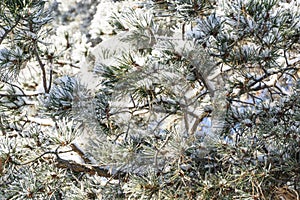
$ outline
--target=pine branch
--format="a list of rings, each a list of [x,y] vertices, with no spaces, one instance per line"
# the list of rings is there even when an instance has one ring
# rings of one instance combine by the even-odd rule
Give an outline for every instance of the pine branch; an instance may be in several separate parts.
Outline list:
[[[45,65],[42,61],[38,52],[38,48],[36,43],[35,42],[34,49],[34,53],[41,69],[42,71],[42,75],[43,85],[45,93],[49,93],[50,89],[47,85],[47,81],[46,74]]]
[[[96,174],[103,177],[114,177],[117,179],[121,178],[126,176],[126,173],[121,172],[117,172],[114,174],[112,174],[110,169],[106,166],[102,166],[86,164],[81,164],[71,160],[67,160],[59,158],[57,158],[56,161],[56,166],[60,168],[67,169],[77,173],[81,172],[82,173],[86,173],[91,175],[95,175]]]
[[[19,23],[19,21],[22,19],[18,18],[14,25],[9,28],[11,29],[7,29],[3,27],[1,27],[4,31],[4,33],[0,39],[0,46],[4,40],[7,36],[7,35],[13,31],[13,29],[17,27]]]

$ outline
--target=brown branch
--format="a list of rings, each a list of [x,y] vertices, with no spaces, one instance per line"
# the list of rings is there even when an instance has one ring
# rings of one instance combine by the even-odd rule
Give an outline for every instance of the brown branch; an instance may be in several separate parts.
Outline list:
[[[112,172],[112,171],[109,166],[101,166],[97,165],[87,164],[78,163],[72,160],[66,160],[59,157],[59,153],[64,153],[62,152],[58,152],[58,147],[55,152],[46,152],[34,159],[34,160],[27,162],[21,165],[27,164],[31,162],[33,162],[43,157],[44,155],[49,154],[55,154],[56,156],[56,166],[59,168],[68,169],[72,171],[77,173],[81,172],[82,173],[86,173],[91,175],[95,175],[96,174],[100,176],[114,179],[126,177],[126,173],[121,171]],[[86,157],[85,153],[75,144],[71,144],[70,147],[71,145],[72,150],[66,151],[67,152],[73,151],[77,153],[86,163],[91,163],[90,159]]]
[[[37,45],[38,44],[35,44],[34,53],[41,69],[42,71],[42,75],[43,85],[45,92],[45,93],[49,93],[49,88],[47,86],[46,74],[45,65],[42,61],[38,52]]]
[[[79,172],[86,173],[91,175],[95,175],[96,174],[100,176],[109,178],[113,179],[122,178],[126,176],[126,173],[121,171],[117,171],[113,172],[109,166],[102,166],[90,164],[92,162],[86,155],[76,144],[73,143],[69,146],[71,146],[72,150],[78,154],[87,164],[78,163],[72,160],[67,160],[60,158],[58,154],[56,154],[57,157],[56,162],[56,166],[60,168],[67,169],[68,169],[74,172],[79,173]]]
[[[53,75],[53,71],[52,64],[51,64],[49,76],[49,85],[47,89],[49,92],[51,90],[52,82]]]
[[[32,41],[34,44],[34,54],[42,71],[42,75],[43,85],[45,93],[49,93],[49,88],[47,86],[47,81],[46,74],[45,65],[42,61],[38,51],[38,44],[36,39],[32,39]],[[33,30],[33,26],[32,22],[29,22],[29,30],[34,33],[36,32]],[[52,71],[50,75],[52,76]]]
[[[203,112],[202,115],[199,116],[195,121],[190,131],[190,135],[193,135],[196,131],[198,126],[204,119],[204,118],[208,117],[211,112],[212,111],[205,111],[207,112]]]
[[[37,157],[32,160],[28,161],[24,163],[19,163],[11,160],[12,163],[18,165],[26,165],[34,162],[40,159],[44,156],[48,154],[52,154],[56,155],[56,165],[58,168],[67,169],[77,173],[81,172],[82,173],[86,173],[91,175],[95,175],[96,174],[103,177],[117,178],[121,178],[126,176],[126,173],[121,171],[117,171],[113,173],[111,171],[109,167],[107,166],[101,166],[97,165],[85,164],[78,163],[72,160],[67,160],[60,158],[58,154],[61,153],[70,152],[70,150],[68,151],[62,152],[58,152],[58,148],[55,152],[52,151],[46,152]],[[72,148],[77,150],[74,152],[78,152],[82,155],[84,155],[84,153],[80,150],[74,145],[75,146],[71,146]]]
[[[214,97],[214,94],[215,92],[213,88],[209,82],[206,77],[204,77],[202,73],[200,71],[199,72],[195,66],[191,66],[193,67],[193,70],[190,72],[193,72],[197,80],[201,82],[208,91],[210,96],[213,97]]]
[[[95,175],[96,174],[103,177],[109,177],[116,178],[125,177],[126,175],[126,173],[119,171],[115,173],[111,173],[111,171],[108,166],[103,166],[87,164],[81,164],[71,160],[66,160],[58,157],[56,161],[56,166],[60,168],[67,169],[68,169],[74,172],[79,173],[79,172],[86,173],[91,175]]]
[[[71,67],[75,68],[80,69],[80,67],[75,65],[70,62],[63,61],[57,60],[57,62],[56,60],[54,64],[61,65],[61,66],[68,65]]]
[[[1,26],[1,27],[4,31],[4,33],[0,39],[0,44],[2,44],[2,43],[5,38],[6,36],[7,38],[7,36],[11,31],[12,33],[12,31],[18,24],[20,20],[21,19],[17,19],[17,20],[13,26],[12,25],[10,29],[5,29],[5,28]]]
[[[17,85],[14,84],[4,80],[1,80],[1,82],[2,82],[16,88],[20,90],[23,95],[25,95],[25,94],[22,88]]]
[[[44,93],[40,93],[26,94],[1,94],[0,92],[0,97],[29,97],[38,96],[42,94]]]
[[[86,163],[92,163],[92,162],[86,155],[76,144],[72,143],[70,146],[74,152],[76,152],[85,162]]]

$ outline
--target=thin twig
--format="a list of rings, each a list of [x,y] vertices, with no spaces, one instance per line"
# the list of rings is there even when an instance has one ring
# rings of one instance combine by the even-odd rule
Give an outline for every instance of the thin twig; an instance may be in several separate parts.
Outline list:
[[[80,67],[75,65],[70,62],[62,61],[58,60],[57,62],[56,60],[54,64],[57,64],[62,66],[66,65],[70,65],[68,66],[75,68],[80,69]]]
[[[37,44],[35,44],[34,53],[41,69],[42,71],[43,86],[45,91],[45,93],[49,93],[49,89],[48,91],[49,87],[48,89],[47,84],[46,74],[45,65],[42,61],[38,52],[38,49]]]
[[[192,135],[196,132],[197,128],[200,123],[201,122],[202,122],[204,118],[208,117],[211,112],[212,111],[208,111],[203,113],[202,114],[202,115],[197,118],[194,123],[190,131],[190,135]]]
[[[28,94],[1,94],[0,92],[0,97],[29,97],[38,96],[42,94],[44,93],[40,93]]]
[[[38,160],[44,156],[48,154],[56,154],[56,152],[50,151],[46,152],[44,152],[44,153],[37,157],[32,160],[22,163],[13,162],[15,163],[13,164],[20,165],[26,165],[30,163],[34,162]]]
[[[1,82],[2,82],[9,85],[13,87],[15,87],[19,89],[24,96],[25,94],[22,88],[12,83],[8,82],[4,80],[1,80]]]
[[[76,152],[85,162],[86,163],[92,163],[92,162],[86,155],[78,146],[79,145],[77,145],[73,143],[70,145],[70,146],[74,152]]]
[[[53,70],[52,65],[51,63],[50,69],[49,78],[49,82],[48,91],[52,90],[51,89],[53,74]]]
[[[17,19],[17,20],[13,26],[12,25],[10,29],[6,29],[3,27],[0,28],[4,29],[4,33],[0,39],[0,44],[2,44],[2,43],[5,38],[18,24],[20,20],[21,19]]]

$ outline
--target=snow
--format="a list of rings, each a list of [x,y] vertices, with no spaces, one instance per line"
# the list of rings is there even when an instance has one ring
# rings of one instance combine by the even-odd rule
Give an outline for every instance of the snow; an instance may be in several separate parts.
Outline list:
[[[69,22],[62,18],[61,24],[55,27],[53,35],[46,39],[50,42],[54,42],[54,45],[60,49],[52,49],[49,46],[49,51],[60,51],[64,53],[63,59],[72,62],[76,61],[80,69],[78,70],[70,70],[63,72],[67,75],[72,75],[76,74],[76,78],[80,79],[81,83],[86,86],[87,90],[91,91],[98,88],[100,80],[95,76],[94,72],[93,65],[99,66],[104,65],[108,66],[117,64],[117,59],[121,57],[123,52],[130,52],[133,47],[123,40],[133,33],[129,31],[120,31],[115,35],[115,31],[110,22],[114,13],[123,12],[129,8],[133,9],[139,15],[145,11],[138,10],[139,1],[123,1],[113,2],[108,0],[96,1],[93,4],[91,0],[84,2],[90,5],[91,12],[95,12],[92,18],[88,18],[89,11],[84,12],[78,7],[80,0],[75,1],[53,0],[52,6],[62,17],[71,18]],[[216,131],[222,128],[222,119],[219,115],[212,118],[206,117],[198,126],[195,132],[196,137],[204,140],[202,144],[221,139],[215,136]],[[175,51],[185,57],[192,56],[185,53],[194,49],[194,43],[191,41],[182,40],[181,30],[176,29],[175,34],[172,38],[163,36],[156,37],[159,41],[170,40],[174,41]],[[215,69],[208,74],[207,83],[214,90],[218,90],[218,93],[223,94],[226,90],[225,86],[219,82],[220,74],[225,71],[230,70],[230,66],[222,66],[224,67]],[[86,145],[91,138],[96,137],[91,130],[85,130],[85,134],[83,134],[73,142],[80,148],[86,150]],[[166,123],[160,126],[157,132],[160,135],[165,135],[164,129],[169,129],[166,125],[178,120],[177,116],[171,116],[165,120]],[[214,26],[218,25],[221,20],[220,16],[224,15],[221,9],[217,11],[216,16],[209,16],[208,21]],[[61,155],[63,159],[70,159],[83,164],[82,158],[74,153],[66,153]],[[122,101],[124,102],[115,102],[111,105],[115,107],[116,112],[125,105],[131,107],[129,98]],[[191,107],[186,110],[199,116],[206,108],[204,104],[204,107]],[[187,30],[188,35],[197,34],[199,38],[205,36],[205,30],[201,30],[198,26],[198,30]],[[53,121],[42,119],[42,121],[34,117],[29,117],[29,120],[37,123],[41,123],[53,126]],[[264,84],[269,85],[276,85],[277,75],[271,75],[268,80],[264,80]],[[2,44],[0,47],[0,60],[5,58],[8,51]],[[154,46],[158,49],[152,52],[152,56],[157,58],[163,56],[158,46]],[[256,50],[255,46],[246,45],[242,47],[244,51],[250,52]],[[128,114],[118,119],[123,123],[127,123],[131,116]],[[74,47],[65,52],[67,40],[65,35],[68,35],[70,44]],[[143,66],[146,62],[145,58],[140,57],[136,61],[138,65]],[[197,93],[193,90],[184,95],[189,99]],[[294,65],[300,61],[299,57],[289,61],[289,65]],[[15,49],[15,57],[22,56],[22,49]],[[101,38],[102,42],[94,45],[90,39],[96,39]],[[218,102],[214,102],[219,106],[224,106],[225,97]],[[231,76],[229,80],[233,81],[238,80],[242,82],[245,81],[240,78]],[[151,85],[151,78],[140,81],[147,85]],[[242,122],[246,125],[251,125],[251,120],[246,119]],[[87,58],[85,54],[90,54],[94,56],[95,60]],[[146,17],[142,24],[149,24],[149,19]],[[36,38],[34,34],[27,32],[29,37]],[[239,89],[234,89],[233,94],[241,92]],[[195,64],[200,57],[194,55]],[[190,123],[195,123],[195,119],[188,119]],[[252,26],[255,26],[251,20],[247,22]],[[66,78],[66,76],[58,80],[64,82]],[[267,42],[273,38],[263,38]],[[269,69],[268,72],[273,73],[275,69]],[[150,129],[157,126],[155,124],[151,124]],[[172,72],[166,75],[172,77]],[[225,4],[225,0],[220,0],[223,4]],[[71,10],[75,8],[78,13]],[[0,35],[5,33],[1,30]],[[269,52],[265,52],[267,57]],[[240,112],[244,109],[240,107]],[[96,159],[92,161],[96,164]],[[258,76],[256,79],[262,78]],[[38,88],[42,88],[40,84]],[[284,63],[284,60],[279,61]],[[259,86],[258,84],[252,87]],[[209,99],[204,100],[209,101]]]

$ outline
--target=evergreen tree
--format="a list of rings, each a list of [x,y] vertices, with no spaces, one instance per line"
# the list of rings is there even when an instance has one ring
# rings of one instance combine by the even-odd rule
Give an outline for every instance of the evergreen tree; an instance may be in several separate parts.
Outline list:
[[[95,46],[96,39],[87,34],[85,24],[80,32],[87,35],[78,42],[75,35],[65,32],[60,47],[50,43],[59,27],[54,23],[65,24],[75,18],[71,11],[61,15],[56,1],[48,2],[40,0],[16,1],[7,1],[0,2],[0,76],[0,121],[0,198],[6,199],[298,199],[300,192],[300,98],[300,68],[299,49],[300,45],[299,2],[278,0],[220,1],[157,1],[141,3],[138,7],[124,9],[113,14],[109,22],[115,35]],[[78,45],[83,45],[81,67],[75,55]],[[83,9],[95,6],[98,1],[78,2]]]

